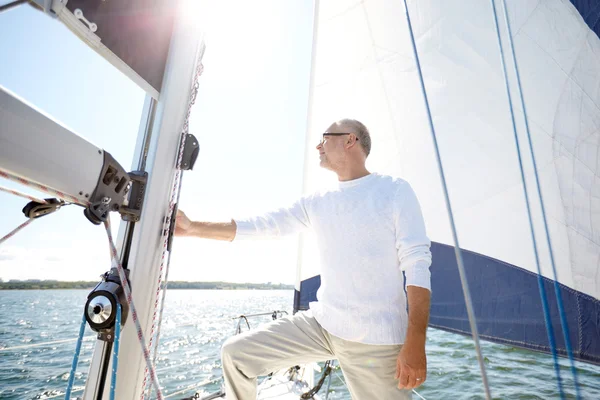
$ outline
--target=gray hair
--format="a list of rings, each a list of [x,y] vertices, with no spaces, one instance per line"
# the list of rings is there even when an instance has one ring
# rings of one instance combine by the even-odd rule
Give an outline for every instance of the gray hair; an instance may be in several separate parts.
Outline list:
[[[358,137],[359,142],[365,152],[367,157],[370,153],[371,149],[371,139],[369,131],[365,125],[359,121],[354,119],[343,119],[338,121],[338,124],[342,125],[347,128]]]

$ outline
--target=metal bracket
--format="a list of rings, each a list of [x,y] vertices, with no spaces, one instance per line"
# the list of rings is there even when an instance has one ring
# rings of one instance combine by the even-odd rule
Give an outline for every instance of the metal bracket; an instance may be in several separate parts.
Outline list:
[[[176,226],[176,216],[178,208],[177,202],[174,206],[173,210],[173,214],[171,217],[169,229],[168,233],[167,251],[171,252],[172,247],[172,243],[174,235],[174,231]]]
[[[83,21],[73,14],[67,7],[68,0],[52,0],[50,9],[46,9],[48,14],[52,15],[60,20],[93,48],[96,48],[101,45],[101,38],[94,33],[97,27],[96,24],[92,24],[96,27],[93,31],[88,20]],[[44,0],[44,6],[46,6],[46,0]],[[36,2],[40,2],[42,0],[36,0]]]
[[[119,211],[123,220],[126,221],[136,222],[140,220],[141,213],[145,197],[145,191],[148,177],[148,173],[144,171],[133,171],[128,174],[131,180],[129,189],[130,195],[128,205],[120,208]]]
[[[114,338],[115,330],[114,325],[111,329],[107,330],[103,330],[97,333],[97,339],[102,341],[111,343],[114,342]]]
[[[93,23],[86,19],[84,15],[82,10],[78,8],[74,10],[74,16],[81,21],[85,23],[91,32],[93,33],[97,31],[97,24]]]
[[[40,203],[36,201],[32,201],[27,204],[22,210],[22,211],[27,218],[38,218],[47,215],[56,211],[66,203],[62,200],[54,198],[49,199],[45,199],[46,203]]]
[[[199,145],[198,141],[193,134],[187,134],[185,140],[183,155],[181,163],[179,167],[182,170],[192,170],[193,168],[199,153]]]
[[[107,219],[110,211],[119,211],[122,206],[131,187],[129,174],[123,168],[108,152],[104,151],[104,162],[96,187],[90,197],[90,204],[84,211],[85,216],[93,223],[98,225]]]

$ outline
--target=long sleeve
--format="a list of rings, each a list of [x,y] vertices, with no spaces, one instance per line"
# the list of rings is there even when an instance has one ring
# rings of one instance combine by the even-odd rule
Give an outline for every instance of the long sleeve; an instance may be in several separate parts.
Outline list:
[[[395,204],[397,205],[395,218],[396,246],[400,263],[400,269],[406,273],[406,286],[416,286],[425,288],[431,290],[430,273],[429,269],[431,262],[430,241],[426,234],[425,226],[420,206],[417,198],[412,188],[408,183],[404,183],[398,190]]]
[[[277,238],[298,233],[306,229],[310,226],[310,221],[306,209],[306,198],[303,198],[298,201],[288,208],[283,208],[263,215],[245,219],[235,219],[237,227],[235,240],[240,240],[254,238]]]

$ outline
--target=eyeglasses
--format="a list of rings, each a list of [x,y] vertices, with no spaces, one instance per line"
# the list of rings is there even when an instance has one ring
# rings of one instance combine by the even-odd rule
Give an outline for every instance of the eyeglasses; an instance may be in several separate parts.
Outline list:
[[[326,136],[339,136],[353,134],[349,132],[345,133],[334,133],[326,132],[322,134],[322,138],[319,142],[317,147],[323,145]],[[357,139],[355,140],[358,140],[358,136]]]

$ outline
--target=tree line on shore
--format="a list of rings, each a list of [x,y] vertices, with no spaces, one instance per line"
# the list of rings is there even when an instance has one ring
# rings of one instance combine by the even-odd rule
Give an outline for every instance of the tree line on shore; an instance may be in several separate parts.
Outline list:
[[[243,283],[217,282],[200,282],[174,281],[167,284],[168,289],[194,289],[217,290],[290,290],[294,288],[293,285],[282,284],[280,283],[274,284],[270,282],[266,283]],[[0,278],[0,290],[34,290],[57,289],[92,289],[97,285],[98,281],[67,281],[45,280],[10,280],[4,283]]]

